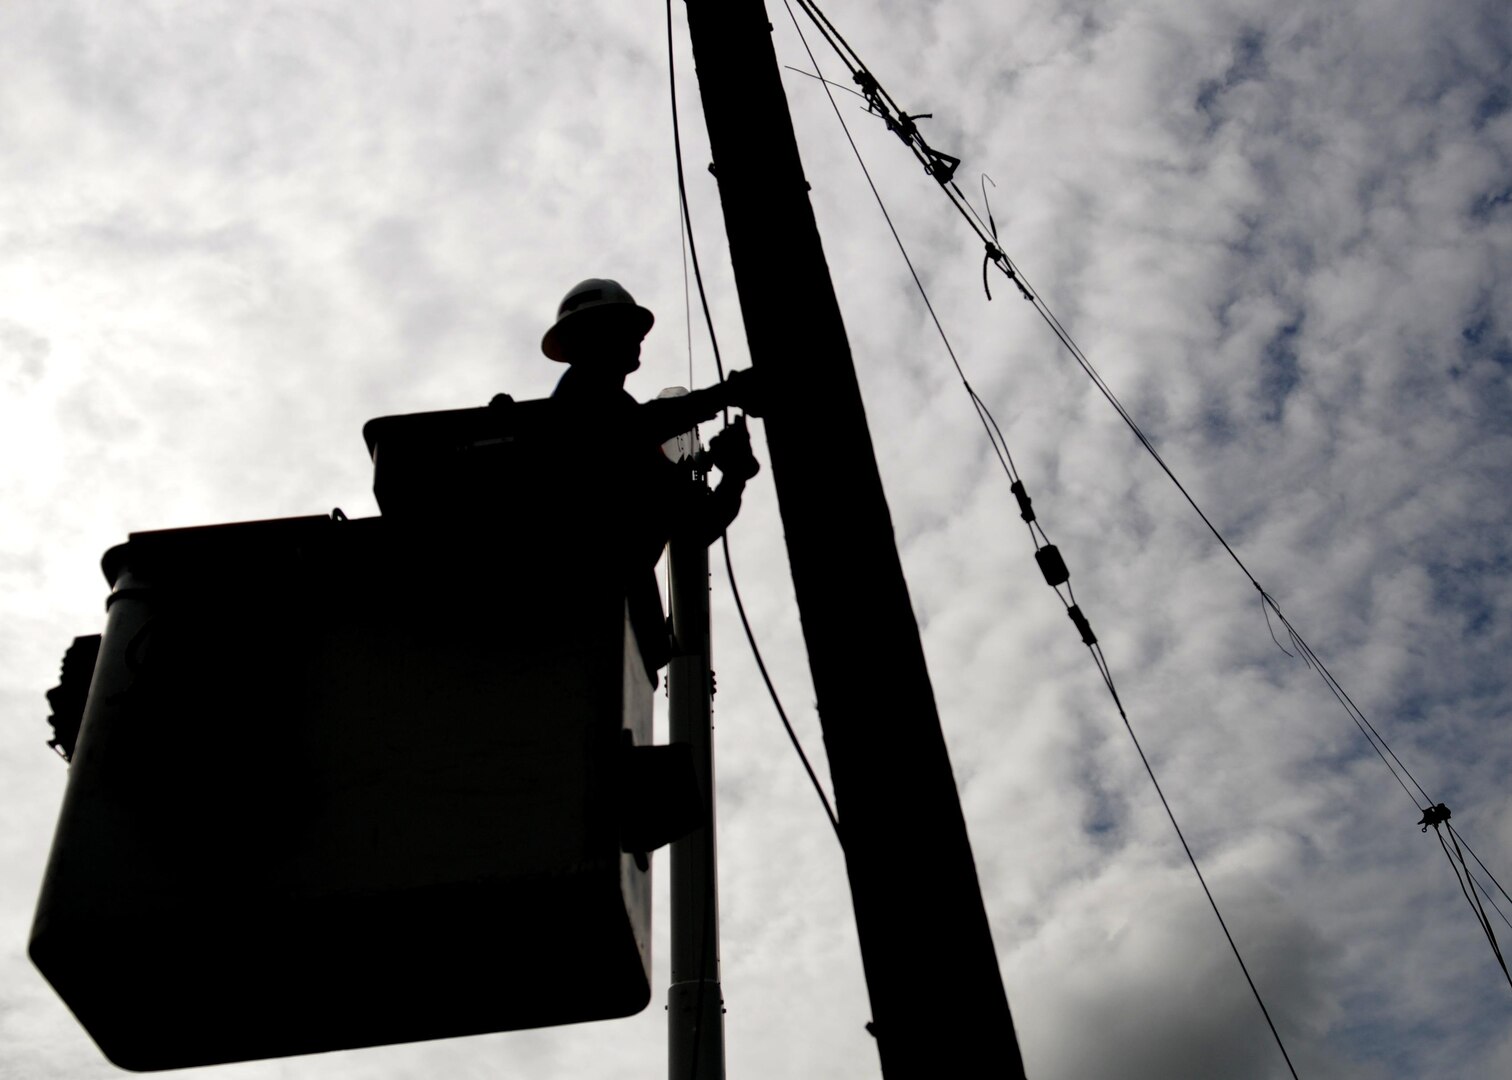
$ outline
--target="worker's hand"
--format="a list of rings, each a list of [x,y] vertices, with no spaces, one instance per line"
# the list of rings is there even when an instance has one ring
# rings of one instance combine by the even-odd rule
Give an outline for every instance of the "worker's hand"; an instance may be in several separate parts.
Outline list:
[[[743,369],[730,372],[725,381],[728,400],[734,406],[753,416],[760,417],[765,415],[767,403],[767,380],[754,369]]]
[[[742,484],[760,471],[760,465],[752,452],[747,426],[744,417],[738,417],[710,440],[708,449],[713,464],[719,468],[724,477]]]

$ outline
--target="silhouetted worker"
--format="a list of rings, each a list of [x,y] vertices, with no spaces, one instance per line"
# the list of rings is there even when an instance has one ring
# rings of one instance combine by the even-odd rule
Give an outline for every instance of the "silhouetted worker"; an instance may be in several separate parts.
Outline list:
[[[709,442],[708,462],[721,470],[721,482],[711,493],[689,485],[687,464],[679,466],[665,456],[661,445],[732,406],[760,416],[759,383],[754,371],[736,371],[715,387],[639,403],[623,388],[626,377],[639,368],[641,344],[655,318],[613,279],[587,279],[572,288],[560,304],[556,321],[540,344],[546,357],[569,365],[552,395],[582,425],[597,461],[585,463],[602,475],[607,506],[602,507],[624,546],[625,585],[631,620],[652,680],[670,654],[654,568],[667,541],[676,534],[707,544],[719,537],[738,512],[745,483],[759,471],[743,417],[730,424]]]

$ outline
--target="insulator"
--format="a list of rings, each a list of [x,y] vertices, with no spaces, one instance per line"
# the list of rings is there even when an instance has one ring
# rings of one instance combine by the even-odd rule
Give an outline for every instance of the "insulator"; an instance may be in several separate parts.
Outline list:
[[[1035,558],[1049,586],[1056,587],[1069,581],[1069,571],[1058,549],[1054,545],[1048,544],[1035,551]]]
[[[1068,614],[1080,633],[1084,643],[1089,646],[1097,644],[1097,640],[1088,620],[1077,605],[1071,605],[1068,609]]]
[[[1035,514],[1032,508],[1032,499],[1028,496],[1022,480],[1015,480],[1011,486],[1011,490],[1018,502],[1022,519],[1027,523],[1036,520]]]

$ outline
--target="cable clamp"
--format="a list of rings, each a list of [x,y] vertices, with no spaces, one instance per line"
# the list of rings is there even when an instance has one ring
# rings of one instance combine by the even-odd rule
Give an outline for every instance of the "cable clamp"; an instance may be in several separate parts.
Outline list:
[[[1071,619],[1081,635],[1082,641],[1090,647],[1096,644],[1098,640],[1092,630],[1089,621],[1081,611],[1078,605],[1071,605],[1067,610],[1068,615]]]
[[[989,281],[989,267],[996,259],[1001,257],[1002,253],[993,242],[987,242],[986,247],[986,252],[982,266],[982,280],[986,297],[990,302],[992,298]]]
[[[993,240],[985,243],[985,254],[983,266],[984,289],[987,289],[987,270],[989,264],[996,265],[999,269],[1019,290],[1024,299],[1034,301],[1034,296],[1021,279],[1001,248]],[[990,290],[987,290],[988,299],[991,299]]]
[[[961,163],[960,159],[930,148],[920,137],[919,141],[923,151],[929,159],[926,169],[927,173],[943,186],[950,183]],[[920,114],[920,117],[926,117],[932,114]]]
[[[909,142],[908,138],[903,134],[882,97],[880,86],[876,79],[870,72],[863,68],[854,74],[853,81],[861,88],[861,92],[868,104],[868,112],[883,119],[889,130],[900,135],[905,143]]]
[[[1008,276],[1011,281],[1016,281],[1016,273],[1006,264],[1006,256],[999,246],[993,241],[987,241],[985,245],[985,253],[982,268],[982,275],[984,291],[988,300],[993,299],[990,291],[988,270],[990,265],[997,265]]]
[[[1027,523],[1035,521],[1036,517],[1032,507],[1032,500],[1027,494],[1026,488],[1021,480],[1017,480],[1012,483],[1010,489],[1018,502],[1022,519]]]
[[[932,113],[913,114],[899,113],[896,120],[889,120],[889,128],[895,131],[908,140],[918,137],[920,133],[914,121],[918,119],[932,118]]]
[[[1422,825],[1421,832],[1425,833],[1430,826],[1437,830],[1440,825],[1448,821],[1451,816],[1451,811],[1445,804],[1439,803],[1422,811],[1423,815],[1418,824]]]
[[[910,114],[900,111],[895,115],[884,99],[879,83],[869,71],[863,68],[853,74],[853,80],[859,87],[868,104],[868,112],[884,120],[887,129],[897,135],[902,142],[920,156],[927,173],[943,186],[950,183],[961,163],[960,159],[931,148],[918,129],[916,121],[933,117],[933,113]]]

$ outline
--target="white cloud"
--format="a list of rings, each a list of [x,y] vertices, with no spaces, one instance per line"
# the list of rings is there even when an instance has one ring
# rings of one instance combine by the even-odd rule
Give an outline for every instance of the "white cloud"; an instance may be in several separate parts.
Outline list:
[[[70,636],[100,627],[99,553],[134,529],[373,508],[359,427],[371,416],[546,394],[558,372],[536,350],[562,290],[586,275],[614,274],[659,315],[635,393],[689,381],[659,6],[328,4],[13,5],[0,14],[0,122],[8,147],[0,168],[0,491],[3,495],[0,770],[8,808],[0,902],[0,1075],[113,1075],[20,952],[65,771],[47,758],[44,691]],[[1512,117],[1506,73],[1512,38],[1498,4],[1312,6],[1235,0],[1196,6],[1150,1],[1131,5],[838,4],[829,13],[938,148],[963,157],[960,184],[979,206],[978,171],[988,172],[1001,239],[1252,569],[1505,883],[1512,884],[1507,665],[1512,597],[1506,482],[1512,354]],[[1129,712],[1304,1076],[1485,1076],[1505,1073],[1507,992],[1435,845],[1380,762],[1308,669],[1275,649],[1254,592],[1007,282],[981,296],[980,249],[903,148],[847,94],[838,98],[974,385],[993,409],[1109,658]],[[1074,630],[1039,578],[1016,508],[816,82],[789,74],[787,85],[956,770],[1030,1075],[1279,1076],[1278,1056]],[[715,566],[725,972],[731,1074],[875,1076],[877,1069],[841,859],[747,655]],[[226,1067],[222,1076],[638,1075],[663,1067],[662,1013],[625,1022]],[[732,539],[747,605],[800,735],[823,756],[768,469],[755,482]],[[691,201],[727,365],[746,363],[690,57],[678,58]],[[781,62],[806,64],[782,9],[771,9]],[[813,468],[825,468],[826,431],[813,432]],[[714,377],[701,341],[693,383]]]

